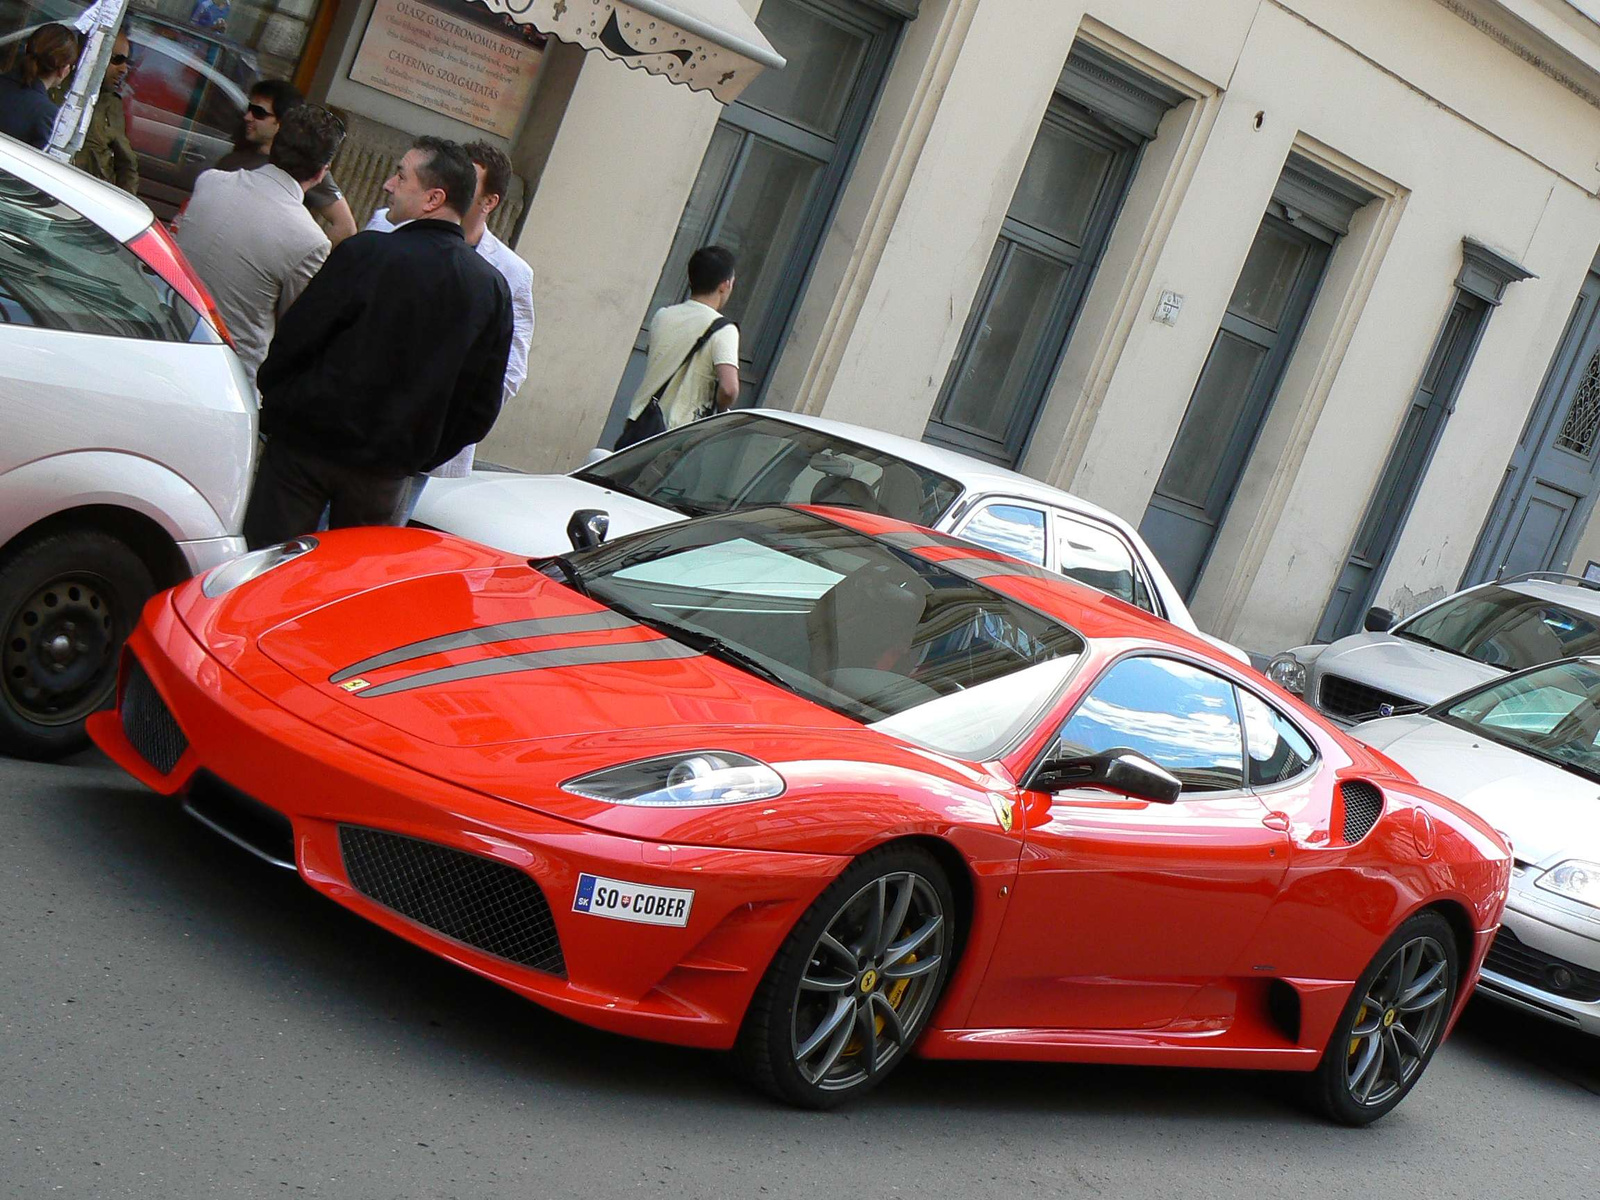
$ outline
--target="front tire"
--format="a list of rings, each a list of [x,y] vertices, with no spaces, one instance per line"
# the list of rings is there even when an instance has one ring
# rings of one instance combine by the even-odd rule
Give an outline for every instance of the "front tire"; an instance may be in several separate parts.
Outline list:
[[[155,582],[141,558],[123,542],[99,530],[75,530],[49,534],[11,549],[0,562],[0,745],[3,753],[31,759],[56,759],[86,746],[85,717],[106,705],[113,695],[120,649],[137,620],[143,604],[155,590]]]
[[[797,1106],[827,1110],[872,1090],[905,1057],[928,1021],[948,977],[956,937],[954,897],[944,871],[932,855],[917,846],[890,846],[860,857],[811,905],[780,948],[750,1004],[734,1054],[746,1077],[770,1094]]]
[[[1451,925],[1436,912],[1424,912],[1411,917],[1384,943],[1356,985],[1309,1085],[1311,1102],[1329,1119],[1350,1126],[1367,1126],[1395,1108],[1420,1079],[1444,1035],[1460,984],[1460,962]]]

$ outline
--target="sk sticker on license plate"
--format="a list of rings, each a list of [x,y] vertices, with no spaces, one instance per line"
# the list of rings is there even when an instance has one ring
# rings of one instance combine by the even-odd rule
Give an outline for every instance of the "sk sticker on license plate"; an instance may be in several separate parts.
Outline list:
[[[683,927],[687,925],[695,894],[693,890],[656,887],[585,874],[580,874],[573,904],[573,911],[607,918],[654,925]]]

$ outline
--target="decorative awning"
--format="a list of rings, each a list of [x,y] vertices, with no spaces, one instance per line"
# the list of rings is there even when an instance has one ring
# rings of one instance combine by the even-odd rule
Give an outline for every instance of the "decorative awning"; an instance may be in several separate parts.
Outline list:
[[[786,64],[736,0],[477,0],[492,11],[583,48],[597,50],[615,60],[699,90],[709,91],[723,103],[732,103],[763,68],[780,69]]]

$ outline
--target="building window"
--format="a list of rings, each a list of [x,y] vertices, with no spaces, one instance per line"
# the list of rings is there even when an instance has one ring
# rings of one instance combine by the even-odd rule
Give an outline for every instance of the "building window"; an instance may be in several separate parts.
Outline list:
[[[132,61],[124,91],[130,139],[139,158],[140,194],[162,218],[169,218],[190,193],[195,177],[233,147],[253,82],[265,78],[291,79],[295,74],[323,0],[131,0],[123,27],[129,37]],[[71,24],[89,6],[86,0],[0,0],[0,37],[21,32],[48,20]]]
[[[1304,160],[1291,157],[1253,242],[1139,530],[1185,597],[1192,596],[1274,398],[1325,269],[1334,242],[1345,233],[1356,210],[1373,195]]]
[[[1133,173],[1140,147],[1154,134],[1161,116],[1182,97],[1088,46],[1075,46],[1045,115],[980,284],[965,330],[924,438],[1011,466],[1019,462],[1070,336],[1071,329]]]
[[[884,80],[901,19],[874,5],[843,0],[764,0],[756,25],[789,63],[783,70],[763,72],[722,116],[704,158],[647,314],[685,299],[687,259],[697,247],[715,242],[732,250],[738,259],[737,283],[726,314],[740,325],[742,403],[758,402],[830,215],[840,194],[872,104]],[[643,326],[604,437],[613,439],[643,371],[647,340]]]

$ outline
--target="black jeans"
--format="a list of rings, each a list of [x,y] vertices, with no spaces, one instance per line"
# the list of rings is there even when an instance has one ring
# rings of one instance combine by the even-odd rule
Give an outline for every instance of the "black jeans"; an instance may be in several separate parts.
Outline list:
[[[247,507],[243,532],[248,548],[256,549],[316,530],[323,509],[329,509],[329,528],[401,524],[412,483],[409,475],[392,476],[318,457],[283,442],[281,438],[269,438],[263,451]]]

